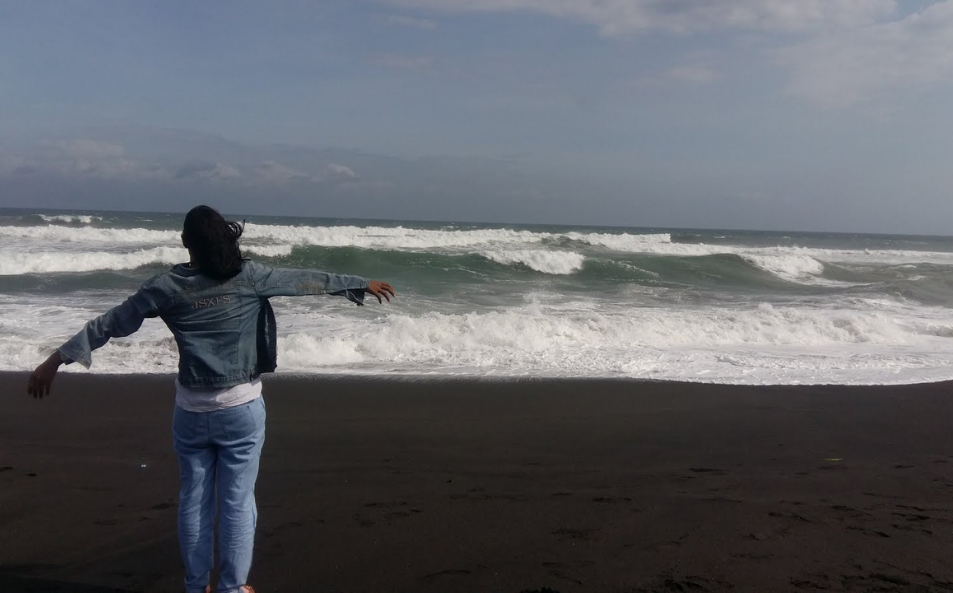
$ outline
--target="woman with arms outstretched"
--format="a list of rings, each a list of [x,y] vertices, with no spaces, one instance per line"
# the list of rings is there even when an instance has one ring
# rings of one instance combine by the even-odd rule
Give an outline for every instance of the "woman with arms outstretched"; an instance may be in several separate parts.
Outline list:
[[[131,298],[87,323],[81,332],[61,346],[31,374],[27,391],[37,399],[47,395],[60,365],[77,362],[89,368],[92,351],[104,345],[110,338],[126,336],[138,330],[145,318],[160,317],[172,332],[180,354],[173,419],[173,443],[179,461],[181,483],[178,513],[179,542],[186,573],[186,593],[209,593],[213,554],[213,524],[218,509],[219,593],[255,593],[246,582],[251,565],[257,512],[254,491],[265,432],[265,411],[260,374],[276,370],[276,341],[275,318],[267,298],[280,296],[335,294],[361,305],[367,292],[382,302],[396,295],[389,284],[353,276],[314,271],[271,268],[242,258],[238,242],[243,226],[226,220],[209,206],[196,206],[185,217],[181,242],[189,250],[190,260],[146,281]]]

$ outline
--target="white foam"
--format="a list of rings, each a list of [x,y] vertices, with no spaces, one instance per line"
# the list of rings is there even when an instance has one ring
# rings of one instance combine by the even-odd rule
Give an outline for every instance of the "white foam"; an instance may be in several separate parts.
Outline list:
[[[141,249],[126,253],[119,252],[79,251],[56,251],[34,252],[6,250],[0,250],[0,275],[37,274],[63,272],[85,272],[99,270],[125,270],[151,264],[165,264],[172,265],[189,261],[189,252],[181,247],[156,247],[149,249]],[[266,257],[277,257],[290,255],[293,248],[289,245],[253,245],[243,247],[245,251]]]
[[[824,268],[822,263],[810,257],[802,255],[742,255],[743,259],[781,278],[793,281],[801,281],[823,274]]]
[[[279,300],[279,363],[284,371],[313,372],[624,377],[750,384],[849,383],[868,384],[953,379],[953,311],[942,308],[910,308],[894,303],[889,309],[861,311],[849,308],[763,305],[743,309],[610,307],[593,301],[565,302],[552,306],[535,303],[494,311],[462,313],[404,312],[396,300],[383,316],[368,308],[333,307],[335,300]],[[83,325],[71,307],[24,302],[0,307],[0,363],[0,369],[30,369],[65,338],[62,327],[72,323],[71,332]],[[146,327],[127,340],[114,340],[94,355],[94,372],[175,372],[175,345],[162,323],[148,320]],[[95,309],[83,309],[78,315],[92,317]]]
[[[568,239],[603,247],[622,252],[653,252],[657,249],[666,249],[662,246],[668,246],[672,245],[670,234],[653,234],[603,233],[589,233],[569,232],[564,235]]]
[[[290,255],[294,247],[293,245],[257,245],[243,244],[241,248],[244,253],[253,253],[265,257],[270,257],[272,258]]]
[[[188,261],[188,251],[182,248],[157,247],[128,253],[106,252],[80,252],[66,251],[33,253],[17,251],[0,250],[0,275],[9,275],[63,272],[84,272],[98,270],[120,270],[131,269],[150,264],[174,264]]]
[[[102,217],[98,216],[84,215],[41,215],[38,217],[47,222],[61,222],[68,223],[77,222],[85,224],[91,224],[93,220],[102,220]]]
[[[316,334],[304,333],[296,333],[280,337],[278,343],[278,359],[283,367],[289,369],[314,369],[324,367],[346,368],[348,366],[365,362],[365,356],[359,352],[361,345],[352,340],[345,339],[337,336],[320,336]]]
[[[102,312],[109,306],[118,304],[128,295],[110,292],[94,295],[45,295],[40,299],[33,297],[22,298],[0,294],[0,370],[32,370],[56,348],[82,328],[85,322]],[[141,330],[129,338],[112,340],[103,348],[94,353],[94,373],[135,373],[174,372],[177,364],[177,352],[173,337],[160,320],[150,319],[145,321]],[[68,371],[82,371],[80,364],[62,368]]]
[[[499,251],[519,249],[539,249],[541,243],[568,240],[604,248],[621,253],[640,253],[667,256],[693,257],[724,254],[731,254],[749,258],[788,257],[797,256],[827,263],[877,263],[900,264],[927,263],[953,265],[953,253],[906,250],[839,250],[782,246],[774,247],[753,247],[691,243],[672,243],[670,234],[590,233],[555,233],[505,229],[438,230],[391,227],[261,225],[248,222],[243,238],[243,248],[253,250],[258,246],[283,246],[360,247],[369,249],[448,252]],[[0,236],[33,242],[85,244],[139,244],[173,246],[180,243],[180,232],[137,228],[127,229],[107,229],[50,225],[43,227],[22,227],[0,226]],[[791,277],[789,265],[769,265],[764,268]]]
[[[736,383],[890,383],[953,378],[953,309],[924,307],[904,299],[860,294],[780,306],[744,304],[746,296],[719,300],[722,295],[694,295],[671,285],[647,287],[634,283],[610,294],[543,292],[520,307],[518,293],[550,282],[527,273],[527,283],[499,289],[488,282],[482,296],[468,301],[466,294],[445,303],[442,296],[397,299],[385,309],[346,307],[337,299],[277,299],[280,326],[279,363],[284,371],[313,372],[467,374],[471,375],[610,376]],[[890,250],[838,250],[792,247],[755,247],[673,243],[669,234],[607,233],[550,233],[504,229],[436,230],[374,226],[300,226],[248,224],[242,246],[248,254],[283,258],[299,246],[346,247],[451,254],[476,254],[507,266],[522,266],[551,275],[569,275],[583,268],[587,255],[632,263],[606,252],[688,257],[730,254],[787,281],[812,284],[830,282],[822,277],[828,265],[886,263],[910,266],[922,262],[953,265],[952,253]],[[177,230],[105,229],[52,225],[0,228],[0,275],[129,269],[152,264],[169,265],[188,260]],[[36,296],[0,295],[0,368],[30,368],[104,306],[127,295],[76,293]],[[174,372],[176,357],[174,341],[160,321],[148,320],[142,330],[127,340],[114,340],[94,355],[94,372]]]
[[[581,269],[585,260],[584,256],[577,253],[564,251],[531,250],[508,250],[504,251],[486,251],[481,254],[488,259],[506,265],[521,264],[537,271],[549,274],[560,275],[570,274]]]
[[[727,254],[738,255],[757,265],[782,277],[802,279],[811,274],[818,274],[822,271],[809,271],[824,263],[878,263],[897,264],[934,263],[944,265],[953,265],[953,253],[909,250],[833,249],[808,248],[793,246],[755,247],[724,245],[712,245],[701,243],[673,243],[669,234],[587,233],[570,232],[565,235],[569,239],[604,247],[623,253],[639,253],[672,256],[692,257]],[[789,258],[787,262],[771,262],[769,258]],[[794,258],[800,258],[800,263],[794,263]],[[792,266],[799,268],[794,274]],[[807,260],[816,260],[813,264]]]
[[[538,233],[505,229],[455,230],[438,230],[416,229],[403,227],[353,226],[298,226],[264,225],[248,223],[245,228],[245,237],[249,239],[296,245],[310,245],[326,247],[360,247],[372,249],[403,250],[417,250],[459,248],[495,245],[533,244],[554,236],[548,233]]]
[[[383,371],[396,369],[411,372],[511,375],[582,376],[618,376],[745,383],[772,383],[843,382],[877,383],[953,377],[947,335],[953,335],[953,312],[936,309],[939,319],[921,320],[853,310],[762,306],[746,310],[637,308],[605,312],[605,307],[575,308],[575,312],[531,305],[523,308],[481,313],[453,314],[391,315],[348,327],[348,331],[313,332],[304,340],[300,326],[284,348],[283,363],[288,370]]]
[[[0,226],[0,237],[29,240],[44,243],[113,244],[167,244],[180,242],[180,233],[173,231],[165,231],[136,228],[130,229],[83,227],[67,227],[55,225],[46,226]]]

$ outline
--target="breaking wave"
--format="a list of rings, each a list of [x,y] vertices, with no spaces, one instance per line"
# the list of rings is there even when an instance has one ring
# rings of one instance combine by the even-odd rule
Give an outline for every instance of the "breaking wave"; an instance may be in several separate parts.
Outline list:
[[[824,264],[810,257],[802,255],[743,255],[742,259],[782,279],[799,282],[814,278],[821,275],[824,270]]]
[[[46,215],[40,214],[38,217],[47,222],[54,222],[73,223],[75,222],[85,224],[91,224],[95,220],[101,221],[103,217],[88,215]]]
[[[932,379],[951,378],[953,373],[937,356],[953,335],[953,319],[948,312],[933,310],[919,316],[910,310],[860,311],[845,308],[824,310],[763,304],[739,310],[711,308],[692,310],[638,308],[623,310],[595,310],[583,303],[572,316],[537,304],[503,310],[452,314],[431,312],[418,315],[397,312],[370,319],[317,313],[295,316],[278,339],[280,372],[404,373],[455,374],[494,376],[577,376],[667,379],[743,384],[827,382],[872,384],[903,382],[930,362],[933,366]],[[112,341],[94,355],[94,372],[175,372],[175,343],[161,323],[153,322],[130,340]],[[43,350],[29,338],[32,329],[24,326],[22,336],[14,329],[0,340],[0,367],[24,369],[35,363],[32,349]],[[910,355],[905,349],[927,346],[935,342],[938,353]],[[278,310],[284,320],[290,314]]]
[[[507,251],[486,251],[481,254],[488,259],[504,265],[523,265],[534,270],[548,274],[561,275],[570,274],[581,269],[585,260],[584,256],[573,252],[534,250]]]
[[[182,248],[157,247],[128,253],[102,252],[53,252],[31,253],[13,252],[5,250],[0,251],[0,275],[14,275],[61,272],[85,272],[99,270],[124,270],[152,264],[163,264],[174,265],[188,260],[188,252]]]
[[[280,370],[311,373],[426,374],[632,377],[732,383],[894,383],[953,378],[953,241],[941,238],[689,231],[675,233],[552,227],[453,226],[423,223],[333,223],[317,220],[264,219],[275,224],[248,223],[241,242],[244,253],[271,265],[352,273],[393,282],[401,296],[385,307],[356,307],[335,298],[274,299],[279,316]],[[189,257],[180,240],[179,218],[171,215],[43,214],[0,215],[0,369],[31,369],[86,320],[125,297],[147,277]],[[113,340],[95,354],[93,372],[173,372],[176,358],[175,342],[162,323],[152,320],[129,339]]]

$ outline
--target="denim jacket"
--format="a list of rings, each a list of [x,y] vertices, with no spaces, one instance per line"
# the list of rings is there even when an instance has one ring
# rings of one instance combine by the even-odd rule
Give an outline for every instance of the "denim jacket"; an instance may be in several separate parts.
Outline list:
[[[274,314],[268,301],[269,297],[325,294],[340,295],[362,306],[368,280],[358,276],[331,274],[317,271],[271,268],[245,259],[240,273],[224,282],[207,277],[198,270],[179,265],[146,281],[137,292],[124,302],[87,323],[82,330],[58,349],[67,362],[76,361],[89,369],[92,351],[104,345],[110,338],[127,336],[138,330],[145,318],[161,317],[172,333],[179,349],[179,381],[183,386],[197,388],[224,388],[247,382],[276,368],[276,335]]]

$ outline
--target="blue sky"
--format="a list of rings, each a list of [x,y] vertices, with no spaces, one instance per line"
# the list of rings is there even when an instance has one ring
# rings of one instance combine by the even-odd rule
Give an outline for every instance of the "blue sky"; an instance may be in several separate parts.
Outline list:
[[[953,144],[953,1],[831,0],[416,0],[277,2],[0,2],[0,205],[176,210],[207,201],[228,212],[486,221],[860,231],[952,234]]]

